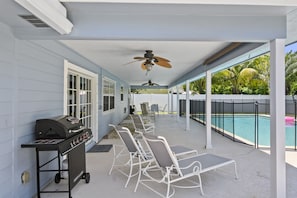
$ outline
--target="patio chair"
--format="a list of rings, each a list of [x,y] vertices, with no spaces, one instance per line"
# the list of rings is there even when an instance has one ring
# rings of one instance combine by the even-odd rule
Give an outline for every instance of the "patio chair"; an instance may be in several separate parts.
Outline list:
[[[155,127],[154,123],[150,123],[144,124],[141,115],[130,115],[134,129],[135,129],[135,133],[137,133],[136,137],[139,139],[143,139],[143,134],[152,133],[154,134],[155,132]],[[198,151],[194,149],[190,148],[180,145],[174,145],[170,146],[171,150],[175,153],[176,156],[181,156],[189,154],[198,154]],[[144,142],[147,144],[145,141]]]
[[[153,120],[154,122],[155,118],[155,112],[150,111],[149,105],[148,102],[145,102],[140,104],[142,113],[142,116],[147,118],[148,119]]]
[[[153,160],[152,155],[148,152],[144,151],[144,150],[139,140],[135,139],[132,135],[129,129],[125,127],[112,125],[113,124],[109,124],[109,126],[113,127],[122,141],[123,145],[114,145],[113,148],[113,153],[114,155],[112,165],[110,169],[109,174],[110,175],[115,168],[121,173],[127,177],[127,180],[125,184],[125,188],[126,188],[131,178],[139,174],[139,170],[138,168],[136,172],[133,170],[135,166],[140,166],[143,164],[151,162]],[[129,169],[128,172],[123,170],[125,167]],[[127,150],[128,152],[128,158],[127,155]]]
[[[142,115],[137,114],[131,115],[131,114],[129,115],[132,121],[133,126],[135,130],[135,132],[149,133],[153,133],[154,135],[155,129],[155,124],[151,122],[145,123],[144,122],[141,116]]]
[[[141,174],[139,170],[141,170],[143,164],[151,167],[157,167],[154,163],[154,159],[152,155],[144,143],[141,143],[141,139],[134,138],[128,128],[120,126],[116,126],[110,123],[109,126],[113,127],[118,135],[122,141],[123,145],[113,145],[113,153],[114,155],[112,165],[110,169],[109,176],[115,168],[124,175],[128,177],[125,186],[126,188],[131,178],[137,175],[139,181]],[[170,148],[176,153],[177,156],[185,156],[193,154],[197,154],[197,150],[192,149],[179,145],[175,145]],[[129,173],[123,171],[124,166],[129,168]],[[138,165],[138,170],[133,173],[134,167]],[[126,151],[128,151],[128,160],[127,155]],[[136,185],[135,189],[138,187]]]
[[[159,109],[158,104],[152,104],[151,107],[151,112],[154,112],[156,115],[156,112],[159,116]]]
[[[157,177],[151,173],[149,165],[142,169],[142,175],[146,176],[143,180],[140,176],[136,186],[140,183],[148,188],[162,197],[168,198],[173,196],[175,192],[175,188],[191,188],[200,187],[201,194],[204,195],[201,178],[200,174],[209,171],[231,164],[234,164],[235,172],[235,176],[237,180],[238,176],[235,160],[211,154],[206,153],[188,157],[179,159],[176,156],[169,146],[165,138],[160,136],[156,136],[148,134],[145,134],[144,137],[146,140],[157,164],[161,170],[161,174]],[[161,193],[146,183],[151,182],[163,183],[167,185],[166,193]],[[185,180],[188,181],[190,185],[181,185],[180,182]],[[196,176],[197,181],[193,180]]]
[[[162,107],[160,111],[164,113],[165,113],[167,106],[167,104],[165,104],[164,107]]]

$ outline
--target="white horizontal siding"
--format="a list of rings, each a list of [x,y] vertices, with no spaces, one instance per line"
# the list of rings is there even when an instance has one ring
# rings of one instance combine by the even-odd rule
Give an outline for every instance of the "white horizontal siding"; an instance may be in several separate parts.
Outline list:
[[[14,97],[13,89],[14,79],[14,74],[15,66],[13,62],[14,54],[14,44],[15,44],[13,36],[9,33],[9,29],[4,27],[0,24],[0,82],[0,120],[0,138],[0,171],[1,175],[0,180],[0,197],[13,197],[13,141],[13,126],[12,122],[13,108],[13,103],[12,101]]]
[[[12,112],[12,107],[11,102],[0,102],[0,107],[1,111],[0,112],[0,116],[3,115],[7,115],[8,112]]]
[[[4,151],[0,151],[3,153],[1,155],[0,153],[1,161],[0,166],[0,170],[2,170],[8,167],[12,167],[12,160],[11,153],[7,152],[7,151],[11,151],[11,150],[10,146],[9,148],[4,149]],[[1,144],[3,144],[2,142]]]
[[[12,90],[14,86],[14,80],[12,76],[7,75],[3,74],[2,76],[0,73],[0,88],[1,90],[5,90],[9,89]]]
[[[11,102],[13,98],[13,90],[11,89],[1,89],[0,100],[0,102]]]
[[[0,99],[0,158],[0,171],[1,175],[0,180],[0,197],[32,197],[36,192],[35,163],[35,150],[21,148],[21,144],[31,142],[34,138],[34,128],[36,119],[44,117],[52,117],[63,113],[63,95],[64,59],[61,57],[29,41],[18,40],[14,38],[9,29],[2,24],[0,24]],[[20,179],[21,173],[26,170],[29,171],[31,176],[30,182],[24,186]],[[46,160],[52,157],[53,153],[48,153],[41,156],[41,160]],[[43,184],[49,180],[45,178],[40,182]]]
[[[61,76],[63,76],[58,73],[54,74],[45,72],[46,71],[33,70],[29,70],[29,69],[24,67],[20,67],[19,70],[19,78],[22,79],[29,79],[40,82],[54,84],[52,83],[59,85],[57,86],[61,86],[61,84],[63,81],[61,83]],[[43,89],[44,91],[44,88]]]
[[[17,44],[16,60],[18,76],[17,77],[17,95],[16,104],[17,104],[15,117],[17,129],[14,136],[15,140],[15,152],[14,156],[15,162],[15,180],[14,184],[17,190],[19,189],[15,196],[16,197],[20,196],[22,190],[32,195],[36,187],[35,170],[35,149],[21,149],[19,145],[30,142],[35,139],[34,131],[35,121],[43,117],[50,117],[62,114],[63,112],[63,90],[64,82],[63,78],[64,60],[52,53],[27,41],[19,41],[18,39]],[[21,184],[19,178],[23,170],[29,171],[33,178],[29,186],[26,187]],[[53,156],[52,152],[47,154],[42,154],[40,158],[42,162],[48,160]],[[43,174],[41,180],[41,184],[45,184],[48,180],[50,178]],[[52,173],[47,175],[52,177]]]
[[[55,82],[50,83],[48,82],[44,82],[33,79],[19,79],[19,85],[18,85],[20,90],[36,90],[48,92],[49,95],[52,92],[57,92],[57,91],[62,93],[63,91],[63,87],[60,86],[64,84],[62,84]],[[31,98],[35,96],[33,95],[32,95]],[[62,98],[63,97],[59,98],[62,99]]]
[[[52,64],[58,64],[63,65],[63,63],[62,61],[49,63],[43,60],[39,60],[33,59],[35,58],[30,56],[32,55],[26,56],[22,53],[18,58],[18,63],[21,68],[25,68],[29,70],[30,71],[40,71],[46,73],[58,75],[63,75],[60,70],[61,68],[54,65]],[[37,54],[36,56],[38,56]]]
[[[13,197],[13,184],[11,175],[13,171],[13,167],[12,166],[8,166],[3,168],[0,170],[0,176],[1,174],[0,180],[0,184],[1,188],[0,195],[1,198],[7,197]]]
[[[58,42],[48,41],[39,41],[19,40],[15,38],[6,25],[0,23],[0,110],[0,176],[0,197],[9,197],[16,198],[31,197],[36,194],[36,177],[35,150],[31,148],[21,148],[21,144],[28,143],[35,139],[34,128],[37,119],[52,117],[63,114],[64,96],[64,58],[88,70],[99,74],[103,71],[100,67],[83,58],[76,53],[70,50]],[[111,114],[102,116],[101,111],[98,120],[100,130],[92,133],[99,133],[101,138],[109,129],[107,125],[109,123],[119,122],[126,114],[122,113],[128,102],[126,96],[124,101],[119,101],[119,95],[117,95],[116,111]],[[22,184],[20,178],[23,171],[28,171],[30,174],[30,182],[26,184]],[[44,162],[52,158],[57,153],[49,152],[45,152],[40,155],[40,160]],[[121,83],[116,85],[119,92],[120,85],[124,85],[126,94],[128,89],[127,85],[108,72],[104,71],[109,76],[116,81]],[[52,177],[54,173],[45,173],[41,179],[41,185],[46,184]],[[101,80],[98,80],[99,88],[98,93],[100,102],[101,99]],[[54,166],[58,166],[55,162]]]
[[[14,68],[13,64],[12,66],[11,57],[10,60],[1,60],[2,57],[3,59],[4,53],[3,55],[0,51],[1,56],[0,54],[0,75],[3,75],[12,77]]]
[[[0,135],[1,139],[0,140],[0,144],[2,144],[2,142],[12,142],[13,136],[12,130],[11,127],[4,127],[0,128]],[[1,115],[0,118],[1,120]],[[0,153],[1,155],[1,150]]]

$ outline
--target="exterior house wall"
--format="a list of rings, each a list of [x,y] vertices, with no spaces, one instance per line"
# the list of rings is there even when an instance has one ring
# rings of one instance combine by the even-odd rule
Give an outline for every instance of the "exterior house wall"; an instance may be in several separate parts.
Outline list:
[[[34,129],[36,119],[52,117],[63,114],[64,106],[64,61],[65,59],[86,69],[98,74],[98,103],[102,105],[102,94],[101,90],[103,73],[116,82],[116,103],[115,110],[107,114],[102,113],[102,108],[98,108],[98,131],[93,131],[93,133],[98,133],[99,139],[109,132],[108,123],[118,123],[128,114],[123,112],[123,108],[128,108],[128,85],[116,77],[92,63],[55,41],[38,41],[20,40],[14,37],[9,27],[0,23],[0,107],[0,158],[0,197],[10,197],[14,198],[33,197],[37,191],[35,170],[36,172],[35,153],[34,149],[25,148],[21,148],[21,144],[35,140]],[[40,184],[44,185],[53,179],[53,173],[44,173]],[[46,161],[52,158],[55,152],[41,152],[40,161]],[[23,185],[20,178],[23,171],[28,171],[30,175],[30,181]],[[124,88],[125,92],[124,101],[120,101],[120,88],[121,84]]]
[[[12,174],[14,169],[14,161],[13,157],[14,153],[14,129],[15,131],[13,116],[13,100],[15,100],[15,93],[13,88],[16,81],[16,67],[14,61],[14,50],[15,42],[13,37],[10,33],[8,27],[0,25],[0,36],[1,40],[0,51],[0,107],[1,110],[0,113],[0,133],[1,137],[0,142],[0,155],[1,159],[0,164],[0,189],[0,197],[13,197],[13,188],[14,178]]]

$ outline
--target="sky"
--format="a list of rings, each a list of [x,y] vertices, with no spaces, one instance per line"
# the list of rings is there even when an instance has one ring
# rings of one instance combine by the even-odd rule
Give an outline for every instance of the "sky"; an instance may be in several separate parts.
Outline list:
[[[297,50],[297,42],[296,42],[294,43],[293,43],[285,47],[285,52],[287,53],[291,51],[292,49],[292,52],[296,52]]]

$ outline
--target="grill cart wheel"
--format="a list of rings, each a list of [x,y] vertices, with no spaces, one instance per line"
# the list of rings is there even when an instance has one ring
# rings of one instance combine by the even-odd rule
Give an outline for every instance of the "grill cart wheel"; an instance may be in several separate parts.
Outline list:
[[[85,179],[85,182],[88,183],[90,182],[90,173],[84,173],[82,178]]]
[[[55,176],[55,183],[60,183],[61,179],[61,177],[60,173],[57,173]]]

